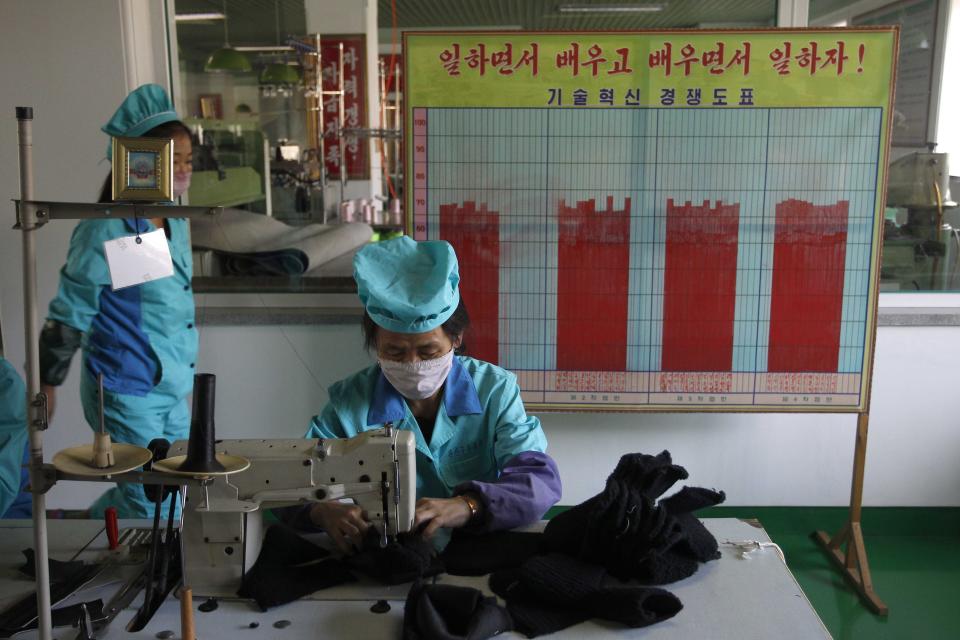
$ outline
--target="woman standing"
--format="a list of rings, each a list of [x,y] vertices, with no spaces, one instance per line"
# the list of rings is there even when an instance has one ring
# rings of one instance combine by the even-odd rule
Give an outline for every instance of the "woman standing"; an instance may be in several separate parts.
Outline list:
[[[190,415],[186,400],[191,391],[198,345],[191,285],[192,261],[188,221],[184,219],[127,219],[82,220],[73,232],[65,266],[61,269],[59,289],[51,303],[40,341],[41,382],[53,411],[56,387],[65,379],[74,351],[82,349],[81,398],[87,423],[95,430],[99,429],[98,376],[103,376],[105,426],[114,441],[146,447],[153,438],[186,439],[189,434]],[[163,87],[149,83],[131,92],[102,130],[110,136],[164,138],[174,139],[174,193],[177,198],[189,187],[192,158],[190,130],[180,121]],[[149,232],[164,229],[174,266],[173,276],[113,291],[104,250],[105,241]],[[99,517],[108,506],[116,507],[121,518],[151,517],[154,507],[145,496],[141,484],[121,484],[102,495],[91,508],[91,517]],[[108,175],[100,200],[109,203],[111,179]]]

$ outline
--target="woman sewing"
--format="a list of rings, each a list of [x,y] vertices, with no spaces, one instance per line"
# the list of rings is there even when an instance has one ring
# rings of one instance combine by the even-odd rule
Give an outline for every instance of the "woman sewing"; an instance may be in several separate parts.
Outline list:
[[[391,423],[396,428],[413,431],[416,440],[417,498],[414,526],[430,539],[441,529],[466,527],[478,531],[507,529],[537,521],[561,496],[561,485],[556,463],[545,453],[546,440],[538,418],[526,415],[515,376],[502,368],[464,355],[464,333],[469,325],[467,312],[460,298],[458,262],[452,246],[444,241],[416,242],[407,236],[365,246],[354,259],[354,275],[365,311],[363,327],[366,348],[376,353],[378,363],[330,386],[328,403],[320,415],[313,418],[306,438],[344,438]],[[344,552],[359,543],[370,525],[359,507],[337,501],[314,504],[298,513],[299,524],[322,528]]]

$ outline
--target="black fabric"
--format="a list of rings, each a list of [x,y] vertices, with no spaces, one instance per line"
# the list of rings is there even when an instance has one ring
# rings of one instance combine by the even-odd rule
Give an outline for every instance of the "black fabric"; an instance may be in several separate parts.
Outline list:
[[[513,629],[513,624],[507,611],[496,603],[496,598],[484,597],[481,592],[473,588],[450,585],[426,585],[419,581],[410,588],[404,609],[403,640],[482,640]]]
[[[584,533],[601,498],[601,493],[552,517],[548,522],[544,530],[542,544],[546,550],[570,554],[576,556],[580,554]]]
[[[545,546],[551,550],[580,556],[584,543],[584,534],[591,526],[599,510],[604,512],[605,521],[615,528],[625,524],[624,512],[639,502],[641,496],[654,501],[681,479],[685,479],[689,476],[684,468],[674,464],[668,451],[664,451],[655,456],[641,453],[624,454],[608,478],[604,491],[582,503],[559,514],[550,520],[545,530]]]
[[[637,571],[630,576],[648,584],[667,584],[692,576],[699,568],[700,564],[719,558],[720,554],[717,541],[691,511],[719,504],[725,499],[725,493],[698,487],[684,487],[674,495],[660,501],[659,506],[666,511],[675,523],[680,536],[670,544],[658,547],[637,567]]]
[[[72,357],[81,344],[82,334],[79,330],[54,320],[47,320],[41,331],[39,341],[39,353],[40,379],[43,384],[58,386],[62,384],[67,375]]]
[[[661,501],[664,508],[677,519],[685,535],[683,539],[677,546],[677,550],[701,562],[705,562],[721,557],[716,539],[692,513],[697,510],[714,506],[721,503],[725,500],[725,493],[700,487],[684,487],[677,493]]]
[[[683,467],[673,464],[670,453],[665,450],[655,456],[641,453],[624,454],[610,476],[622,481],[628,486],[639,491],[644,496],[655,500],[661,496],[678,481],[688,478],[688,473]]]
[[[564,553],[605,567],[610,574],[622,579],[649,578],[646,566],[652,556],[669,548],[682,539],[682,532],[676,519],[641,490],[632,487],[625,481],[611,475],[603,493],[591,500],[590,509],[577,516],[577,531],[569,523],[563,523],[559,538],[551,520],[545,531],[545,545],[548,550]]]
[[[555,632],[591,618],[600,618],[635,628],[647,626],[674,616],[683,606],[677,598],[665,590],[648,587],[613,585],[602,567],[562,554],[553,553],[536,556],[525,562],[519,570],[507,570],[493,574],[490,580],[491,589],[505,599],[516,629],[531,637]]]
[[[75,626],[84,615],[84,606],[89,614],[92,622],[104,618],[103,609],[103,602],[101,598],[97,600],[77,603],[69,606],[53,609],[51,613],[52,627]],[[35,623],[31,628],[36,627]]]
[[[514,629],[531,638],[565,629],[590,619],[590,615],[585,611],[578,608],[558,606],[550,603],[543,603],[536,599],[527,586],[522,582],[519,569],[508,569],[492,573],[488,582],[491,590],[506,601],[507,610],[513,622]]]
[[[380,536],[375,527],[370,527],[364,539],[363,548],[360,553],[346,558],[345,562],[351,567],[386,585],[394,585],[434,576],[444,571],[444,565],[432,543],[416,533],[401,533],[385,547],[380,548]]]
[[[76,626],[83,615],[83,606],[85,606],[90,615],[92,622],[104,618],[103,609],[103,602],[100,598],[93,601],[83,602],[68,606],[51,609],[51,627]],[[0,618],[0,638],[7,638],[24,631],[37,628],[38,618],[34,611],[30,621],[20,628],[6,628],[2,626],[6,621],[6,611]],[[32,594],[26,597],[36,601],[36,596]]]
[[[637,453],[624,455],[609,477],[603,492],[552,519],[544,531],[544,548],[596,563],[606,568],[610,574],[622,579],[635,579],[648,584],[666,584],[689,576],[696,572],[700,563],[720,557],[716,541],[692,512],[722,502],[724,493],[696,487],[685,487],[674,495],[661,500],[657,500],[678,481],[688,477],[687,471],[673,462],[668,451],[653,456]]]
[[[440,556],[448,574],[467,576],[478,576],[509,568],[517,568],[526,560],[542,551],[543,534],[538,532],[499,531],[489,533],[477,534],[467,532],[462,529],[455,529],[450,541]]]
[[[48,565],[49,579],[52,581],[62,581],[69,580],[83,570],[86,565],[81,561],[77,560],[71,561],[60,561],[52,558],[48,558]],[[36,565],[35,552],[33,548],[22,549],[25,560],[24,564],[19,567],[19,572],[24,575],[35,579],[36,575]]]
[[[612,575],[626,579],[636,576],[641,565],[657,550],[668,548],[679,540],[681,534],[677,521],[649,498],[629,486],[622,480],[611,477],[584,531],[579,557],[605,566]]]
[[[302,538],[295,532],[283,526],[273,525],[266,532],[260,554],[256,562],[244,576],[237,596],[254,599],[263,610],[298,599],[319,590],[356,580],[346,564],[340,560],[329,557],[328,551]]]
[[[300,504],[284,507],[276,507],[270,510],[271,512],[279,521],[296,530],[306,532],[319,532],[323,530],[316,524],[312,520],[310,516],[311,509],[314,503]]]
[[[79,589],[101,571],[101,565],[78,562],[63,562],[51,560],[49,564],[50,578],[50,599],[52,603],[60,602]],[[31,593],[10,605],[0,613],[0,637],[8,637],[36,624],[37,614],[37,600],[35,594]],[[23,552],[27,559],[26,565],[19,570],[26,575],[35,578],[33,549],[27,549]]]

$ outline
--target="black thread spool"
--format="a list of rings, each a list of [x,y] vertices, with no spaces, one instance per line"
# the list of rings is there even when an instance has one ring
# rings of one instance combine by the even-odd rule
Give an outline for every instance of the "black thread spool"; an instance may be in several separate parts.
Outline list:
[[[212,374],[195,374],[194,379],[193,402],[192,416],[187,455],[179,470],[190,472],[223,472],[226,468],[215,458],[215,425],[214,420],[215,398],[215,386],[216,376]]]

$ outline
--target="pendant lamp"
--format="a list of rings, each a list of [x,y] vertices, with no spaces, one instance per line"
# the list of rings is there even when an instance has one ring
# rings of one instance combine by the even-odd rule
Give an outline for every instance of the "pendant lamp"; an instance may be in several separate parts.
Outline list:
[[[226,4],[226,0],[223,0],[224,26],[224,46],[213,52],[207,60],[204,69],[206,72],[217,73],[246,73],[252,71],[252,66],[248,58],[242,53],[231,47],[229,43],[228,30],[228,20]]]
[[[259,77],[259,83],[269,85],[298,84],[300,81],[300,73],[296,66],[284,63],[272,63],[265,66]],[[276,42],[279,48],[280,42],[280,15],[279,0],[275,0],[275,28]]]

